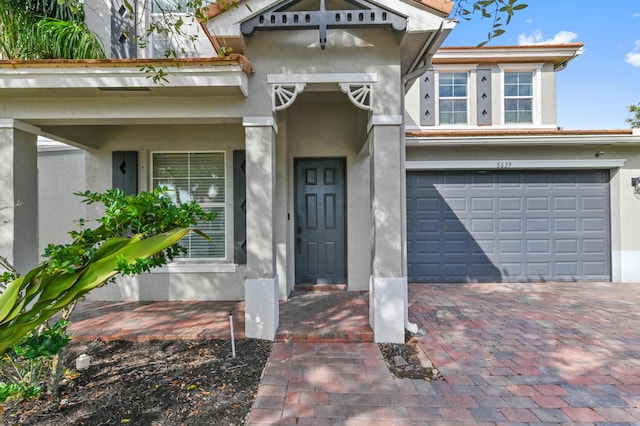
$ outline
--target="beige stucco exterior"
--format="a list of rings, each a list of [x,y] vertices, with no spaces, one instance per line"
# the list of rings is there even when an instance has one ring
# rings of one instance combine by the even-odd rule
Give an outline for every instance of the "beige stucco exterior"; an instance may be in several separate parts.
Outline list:
[[[640,228],[634,225],[640,213],[640,197],[628,183],[640,174],[640,135],[625,132],[569,134],[556,130],[556,73],[576,54],[580,46],[449,50],[433,55],[453,25],[440,14],[415,2],[391,1],[384,5],[408,18],[407,30],[399,35],[386,28],[329,29],[325,50],[320,47],[317,30],[258,31],[253,37],[242,37],[239,24],[279,2],[266,0],[251,0],[251,8],[237,7],[214,18],[206,27],[241,50],[243,57],[182,59],[179,67],[161,60],[153,64],[169,68],[168,82],[160,86],[152,83],[137,60],[111,60],[94,62],[0,63],[0,173],[5,182],[0,200],[24,205],[0,212],[7,224],[0,229],[0,249],[23,269],[36,262],[36,252],[49,242],[65,242],[61,229],[70,229],[78,215],[96,219],[102,212],[72,201],[68,195],[59,198],[48,196],[55,191],[104,191],[112,187],[112,153],[118,151],[136,151],[138,156],[137,179],[139,191],[151,190],[151,159],[154,152],[217,151],[225,154],[226,182],[225,259],[179,260],[149,274],[123,279],[90,293],[92,300],[246,300],[247,336],[273,339],[278,323],[278,301],[287,299],[296,285],[295,175],[293,166],[298,158],[340,158],[346,163],[346,265],[348,290],[370,292],[370,319],[377,341],[402,342],[407,321],[406,169],[459,170],[509,163],[524,169],[576,167],[611,169],[611,221],[612,281],[639,281],[640,271],[635,260],[640,253]],[[412,82],[432,65],[436,70],[467,69],[473,86],[477,69],[491,69],[493,122],[488,126],[476,126],[475,89],[470,89],[470,122],[464,126],[421,126],[420,121],[420,84]],[[535,71],[535,121],[529,125],[505,125],[502,121],[501,72],[512,69]],[[246,263],[234,261],[233,154],[238,150],[246,151]],[[86,20],[105,40],[111,39],[106,2],[95,0]],[[36,136],[46,136],[80,148],[80,153],[42,153],[36,163]],[[37,168],[40,172],[40,197],[37,190]],[[278,96],[280,88],[290,94],[283,99]],[[69,173],[55,173],[65,166]]]
[[[75,191],[105,191],[112,186],[112,152],[136,151],[138,191],[151,190],[151,159],[154,152],[223,151],[226,170],[225,259],[179,260],[159,270],[135,278],[119,279],[87,296],[95,300],[246,300],[247,336],[273,339],[278,323],[278,301],[288,298],[295,285],[295,161],[304,158],[341,158],[346,166],[346,284],[349,290],[371,290],[371,321],[377,341],[402,342],[407,324],[404,215],[404,177],[403,76],[424,65],[452,27],[440,12],[417,3],[394,1],[384,6],[407,17],[407,30],[397,34],[386,28],[330,29],[325,48],[321,48],[316,29],[268,31],[246,38],[239,33],[240,22],[280,2],[256,0],[217,16],[207,23],[210,32],[240,45],[242,57],[182,60],[178,68],[169,61],[153,63],[168,68],[168,82],[155,86],[142,70],[140,60],[1,64],[0,118],[6,119],[2,145],[13,168],[25,155],[12,156],[12,150],[24,152],[33,166],[26,175],[35,190],[35,137],[40,134],[80,148],[82,154],[67,155],[67,166],[74,172],[58,177],[59,157],[41,154],[42,177],[56,180],[60,187]],[[246,263],[234,261],[233,155],[236,150],[246,151]],[[41,194],[40,221],[41,237],[63,243],[65,235],[44,228],[67,229],[79,212],[77,203],[70,202],[48,217],[43,212],[60,201]],[[87,24],[108,43],[113,38],[108,3],[96,0],[87,7]],[[19,219],[11,217],[4,249],[34,253],[39,244],[35,234],[18,244],[18,236],[26,231]],[[93,205],[86,207],[84,217],[97,218],[102,212]],[[295,94],[283,100],[277,91],[294,89]],[[36,222],[37,206],[30,206],[31,223]],[[12,177],[16,189],[25,194],[17,179]],[[17,194],[6,193],[7,199],[14,200]],[[49,181],[42,189],[53,190]]]

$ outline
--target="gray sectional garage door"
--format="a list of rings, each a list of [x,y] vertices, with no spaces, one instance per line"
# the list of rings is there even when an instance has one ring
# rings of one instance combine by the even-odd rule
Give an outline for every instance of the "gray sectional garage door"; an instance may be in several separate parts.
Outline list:
[[[535,172],[529,171],[463,172],[436,172],[412,171],[407,173],[408,263],[409,282],[508,282],[531,281],[610,280],[610,264],[609,171]]]

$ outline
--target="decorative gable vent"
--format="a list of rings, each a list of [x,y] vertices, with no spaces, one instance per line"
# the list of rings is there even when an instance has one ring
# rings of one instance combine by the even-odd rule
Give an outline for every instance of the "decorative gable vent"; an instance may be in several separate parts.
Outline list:
[[[302,0],[288,0],[242,23],[241,29],[244,36],[250,37],[258,30],[283,30],[318,29],[321,49],[326,49],[327,29],[364,28],[390,28],[398,32],[405,30],[407,23],[406,18],[363,0],[346,0],[359,9],[326,10],[325,0],[320,0],[319,10],[311,11],[286,11],[291,7]]]

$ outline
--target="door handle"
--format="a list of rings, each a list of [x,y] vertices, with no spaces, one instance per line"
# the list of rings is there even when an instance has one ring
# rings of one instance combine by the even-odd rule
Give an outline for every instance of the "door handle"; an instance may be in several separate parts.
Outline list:
[[[299,254],[302,254],[302,238],[298,237],[297,240],[296,245],[297,243],[297,249]]]

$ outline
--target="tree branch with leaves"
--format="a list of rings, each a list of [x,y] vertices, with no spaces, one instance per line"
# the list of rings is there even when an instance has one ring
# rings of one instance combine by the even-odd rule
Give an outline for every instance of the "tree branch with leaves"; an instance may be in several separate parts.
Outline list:
[[[628,111],[629,115],[625,120],[626,122],[630,124],[631,128],[640,128],[640,103],[637,104],[628,106]]]

